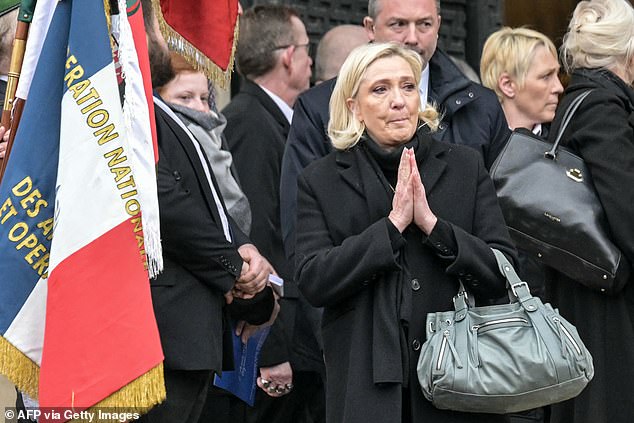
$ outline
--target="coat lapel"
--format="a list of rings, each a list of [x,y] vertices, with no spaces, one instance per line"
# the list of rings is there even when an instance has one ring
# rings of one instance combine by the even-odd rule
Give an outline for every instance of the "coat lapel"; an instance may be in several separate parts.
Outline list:
[[[391,207],[392,196],[385,189],[364,151],[359,147],[355,147],[348,151],[337,152],[336,162],[338,171],[343,181],[348,185],[364,199],[367,205],[368,217],[368,224],[388,215]]]
[[[359,169],[356,165],[357,161],[357,157],[353,151],[336,151],[336,157],[337,169],[343,181],[347,183],[353,190],[362,196],[364,196],[364,192]]]
[[[365,152],[359,146],[347,151],[339,151],[335,153],[338,172],[343,181],[362,197],[364,198],[368,206],[370,221],[374,221],[381,217],[387,216],[391,208],[392,194],[387,192],[377,173],[369,162]],[[446,170],[447,164],[441,157],[450,149],[451,145],[430,140],[431,144],[430,151],[426,158],[419,166],[422,181],[428,196],[432,193],[438,182]]]
[[[177,122],[166,112],[159,106],[159,111],[163,116],[164,121],[173,133],[173,138],[177,140],[184,150],[197,178],[198,182],[204,193],[204,197],[208,207],[211,212],[214,219],[217,223],[220,223],[220,217],[202,164],[198,153],[196,149],[185,130],[179,126]],[[208,163],[212,183],[215,183],[215,179]],[[215,188],[218,193],[219,191],[217,185]]]
[[[280,127],[285,138],[287,137],[290,129],[290,125],[287,119],[278,106],[266,92],[256,84],[248,80],[245,80],[242,87],[241,91],[254,97],[260,102],[265,110],[270,113],[273,118]]]
[[[419,167],[421,178],[427,194],[429,196],[434,189],[441,176],[445,171],[447,165],[445,161],[440,158],[451,146],[447,144],[435,141],[431,141],[430,151],[427,157]]]

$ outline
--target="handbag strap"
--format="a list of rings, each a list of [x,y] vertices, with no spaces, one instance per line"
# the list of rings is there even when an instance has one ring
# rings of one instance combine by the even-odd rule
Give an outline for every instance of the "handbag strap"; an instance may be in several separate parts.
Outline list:
[[[505,276],[507,289],[510,295],[511,294],[521,302],[524,302],[532,298],[533,298],[530,292],[529,286],[527,282],[521,280],[514,268],[503,253],[496,249],[492,249],[497,261],[500,272]]]
[[[526,311],[531,312],[536,311],[538,306],[536,302],[537,299],[532,296],[528,283],[521,280],[514,268],[504,254],[498,250],[491,248],[494,254],[500,271],[506,280],[506,286],[509,298],[511,302],[519,301]],[[454,297],[455,319],[457,322],[464,318],[468,309],[474,306],[474,301],[468,294],[461,281],[458,294]]]
[[[564,133],[574,114],[583,101],[594,89],[589,90],[585,91],[574,99],[565,111],[561,126],[558,132],[555,140],[551,150],[545,153],[545,157],[554,160],[556,159],[557,151],[562,138]]]

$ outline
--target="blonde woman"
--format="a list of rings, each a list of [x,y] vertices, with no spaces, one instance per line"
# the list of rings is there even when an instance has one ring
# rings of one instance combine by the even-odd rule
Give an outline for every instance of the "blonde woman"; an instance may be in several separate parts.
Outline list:
[[[438,123],[438,112],[429,105],[422,112],[418,87],[422,66],[420,54],[394,44],[369,44],[354,49],[342,66],[330,102],[330,120],[328,132],[336,151],[306,167],[298,183],[297,250],[296,279],[307,300],[315,306],[324,307],[322,330],[325,362],[327,371],[326,410],[328,423],[473,422],[505,422],[504,416],[457,413],[435,409],[423,396],[415,372],[421,346],[425,339],[425,319],[428,312],[452,309],[452,298],[457,293],[459,278],[477,299],[495,298],[504,294],[505,281],[500,277],[491,247],[499,248],[513,259],[515,253],[500,211],[493,186],[480,155],[471,148],[432,140],[431,135]]]
[[[483,85],[493,90],[499,99],[510,129],[526,128],[537,134],[544,135],[543,124],[550,123],[553,119],[563,88],[558,76],[560,67],[557,57],[557,51],[551,40],[542,33],[526,28],[513,28],[505,27],[490,35],[483,48],[480,68]]]
[[[562,61],[571,78],[553,122],[551,135],[560,127],[564,112],[574,98],[589,89],[593,90],[577,110],[564,135],[564,142],[583,158],[588,167],[599,198],[603,206],[614,244],[621,250],[625,264],[631,267],[634,261],[634,134],[634,7],[626,0],[593,0],[580,2],[575,9],[562,45]],[[634,284],[634,276],[621,280],[622,290],[610,294],[594,291],[559,273],[552,286],[552,302],[577,328],[594,359],[595,377],[576,399],[552,406],[551,423],[634,423]]]

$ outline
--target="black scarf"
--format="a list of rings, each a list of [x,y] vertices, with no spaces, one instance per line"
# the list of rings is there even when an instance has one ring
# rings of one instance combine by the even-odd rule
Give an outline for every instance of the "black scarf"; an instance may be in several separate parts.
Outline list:
[[[408,340],[403,328],[407,327],[412,310],[412,294],[406,281],[410,279],[404,251],[398,251],[396,258],[400,270],[385,274],[383,280],[374,286],[372,351],[373,383],[399,383],[407,388],[409,377],[409,349]],[[398,168],[402,152],[405,147],[414,149],[419,169],[429,152],[431,139],[417,132],[410,141],[390,151],[383,149],[365,133],[359,144],[359,162],[360,176],[364,184],[368,209],[372,222],[386,217],[391,209],[392,200],[394,193],[392,188],[396,184]],[[387,351],[396,353],[386,355]]]

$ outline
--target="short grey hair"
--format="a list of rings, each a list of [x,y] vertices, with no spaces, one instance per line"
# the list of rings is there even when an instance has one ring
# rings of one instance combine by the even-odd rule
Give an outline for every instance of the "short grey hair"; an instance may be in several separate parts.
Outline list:
[[[561,57],[567,73],[579,68],[595,68],[612,69],[628,64],[634,54],[634,7],[626,0],[594,0],[590,1],[582,1],[576,6],[561,48]]]
[[[373,19],[376,19],[377,16],[380,12],[380,4],[379,4],[381,0],[369,0],[368,5],[368,16]],[[437,10],[437,14],[440,15],[441,11],[441,9],[440,0],[435,0]]]

